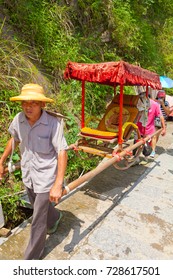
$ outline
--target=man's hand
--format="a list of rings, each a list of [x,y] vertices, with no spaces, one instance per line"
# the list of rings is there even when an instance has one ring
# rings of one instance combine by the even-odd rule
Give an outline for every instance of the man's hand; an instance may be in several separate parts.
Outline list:
[[[164,104],[164,100],[162,99],[158,99],[157,101],[162,107]]]
[[[165,136],[166,132],[166,129],[164,127],[161,132],[161,135],[164,136]]]
[[[58,203],[62,196],[62,192],[64,177],[65,172],[67,164],[67,152],[65,150],[61,150],[63,151],[60,151],[57,159],[58,163],[57,174],[55,181],[50,191],[49,200],[52,202]]]
[[[56,185],[54,184],[51,189],[50,192],[49,199],[50,201],[56,203],[57,205],[62,196],[62,185]]]

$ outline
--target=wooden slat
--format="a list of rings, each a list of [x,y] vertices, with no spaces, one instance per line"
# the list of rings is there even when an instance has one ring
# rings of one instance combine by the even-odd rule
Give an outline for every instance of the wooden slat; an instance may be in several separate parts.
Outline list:
[[[79,144],[78,149],[84,152],[89,153],[95,155],[97,155],[103,157],[111,158],[112,156],[112,154],[103,150],[98,149],[86,146],[82,146],[80,145]]]

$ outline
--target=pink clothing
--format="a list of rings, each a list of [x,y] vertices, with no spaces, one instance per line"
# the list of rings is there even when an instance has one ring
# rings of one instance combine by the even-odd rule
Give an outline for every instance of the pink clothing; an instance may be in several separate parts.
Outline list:
[[[155,131],[155,127],[154,123],[155,117],[159,117],[162,116],[162,115],[159,104],[153,100],[151,98],[150,101],[150,107],[148,111],[148,118],[147,122],[146,127],[143,127],[141,122],[139,120],[137,124],[140,132],[142,136],[145,135],[150,135],[154,133]]]

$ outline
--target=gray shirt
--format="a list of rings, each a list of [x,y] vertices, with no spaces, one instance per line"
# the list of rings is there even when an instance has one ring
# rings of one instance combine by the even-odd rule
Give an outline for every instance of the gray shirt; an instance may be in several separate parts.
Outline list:
[[[43,110],[42,114],[38,121],[31,127],[28,121],[23,112],[17,114],[13,120],[9,128],[10,134],[14,137],[15,141],[20,142],[19,146],[21,154],[21,163],[22,177],[24,185],[29,188],[33,188],[35,193],[39,193],[48,192],[53,184],[55,180],[57,172],[57,159],[59,151],[67,149],[67,144],[63,132],[63,120],[59,118],[54,117],[50,115]]]

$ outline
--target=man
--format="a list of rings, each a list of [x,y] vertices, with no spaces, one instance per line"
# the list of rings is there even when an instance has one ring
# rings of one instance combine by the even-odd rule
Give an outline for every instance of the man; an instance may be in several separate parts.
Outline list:
[[[160,90],[157,92],[156,99],[153,101],[156,101],[160,107],[161,112],[163,117],[161,118],[164,119],[165,126],[166,128],[166,120],[167,120],[170,113],[170,109],[168,101],[165,100],[166,96],[166,94],[164,90]],[[160,129],[162,126],[161,119],[157,117],[155,119],[155,126],[156,130]],[[159,139],[160,134],[158,134],[153,137],[152,141],[154,148],[154,150],[155,151],[155,148]],[[155,152],[150,155],[154,157],[155,153]]]
[[[163,116],[165,120],[167,119],[170,113],[170,111],[169,102],[165,100],[166,96],[166,94],[164,90],[159,90],[157,94],[156,100],[160,105],[161,111]]]
[[[61,119],[54,117],[46,112],[43,108],[47,102],[53,102],[53,100],[45,96],[43,88],[37,84],[27,84],[23,86],[20,95],[10,98],[11,101],[20,101],[23,111],[17,114],[13,120],[9,128],[9,131],[12,137],[9,141],[0,160],[0,178],[1,180],[4,172],[4,164],[7,158],[11,154],[13,142],[15,147],[19,144],[21,156],[21,161],[22,179],[27,191],[28,196],[33,208],[33,215],[30,238],[28,245],[26,249],[24,259],[41,259],[44,249],[47,231],[50,234],[55,232],[62,216],[62,213],[56,210],[53,206],[51,202],[58,203],[62,195],[63,182],[67,163],[67,144],[63,132],[63,124]]]
[[[150,101],[150,105],[148,111],[148,116],[147,121],[145,127],[142,123],[140,119],[139,119],[137,124],[140,132],[143,137],[148,136],[146,135],[151,135],[156,131],[155,126],[155,119],[157,116],[160,120],[162,129],[161,134],[163,137],[166,133],[166,130],[164,118],[163,117],[159,106],[157,102],[156,102],[150,98],[149,101]],[[153,136],[151,145],[152,147],[152,151],[150,155],[150,157],[154,158],[155,156],[156,141],[156,137],[154,137]]]

